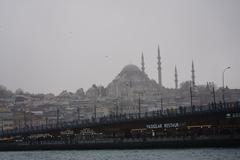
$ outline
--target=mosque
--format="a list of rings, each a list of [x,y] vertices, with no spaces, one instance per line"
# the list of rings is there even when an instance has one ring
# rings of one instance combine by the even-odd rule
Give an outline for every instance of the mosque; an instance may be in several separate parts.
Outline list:
[[[195,72],[194,63],[191,64],[191,80],[182,82],[179,86],[177,68],[175,65],[175,72],[174,76],[175,88],[168,88],[163,85],[162,80],[161,55],[159,46],[158,45],[157,54],[157,65],[158,81],[149,78],[145,70],[144,55],[141,56],[141,69],[133,64],[126,65],[122,70],[106,87],[102,86],[92,85],[85,93],[83,89],[79,89],[74,93],[68,94],[70,92],[64,91],[58,96],[58,101],[64,100],[64,102],[68,101],[71,108],[75,109],[74,113],[76,113],[80,110],[80,118],[90,118],[94,116],[99,117],[106,115],[122,114],[129,113],[139,113],[139,108],[141,108],[141,113],[157,110],[168,109],[173,109],[180,106],[201,105],[207,105],[215,100],[217,102],[222,101],[222,89],[217,87],[213,94],[215,84],[211,82],[204,85],[197,85],[195,82]],[[236,89],[231,89],[225,88],[226,102],[235,101],[239,101],[240,90]],[[67,119],[73,118],[72,114],[68,115]]]
[[[162,83],[162,75],[161,62],[160,49],[158,45],[158,54],[157,58],[158,62],[157,61],[158,78],[158,82],[152,79],[149,79],[148,75],[145,72],[144,56],[142,53],[141,61],[142,59],[141,66],[141,70],[135,65],[131,64],[127,65],[123,69],[112,82],[108,85],[106,89],[107,91],[107,96],[114,97],[132,97],[137,93],[142,93],[146,95],[153,94],[151,95],[161,92],[163,92],[165,88]],[[195,86],[195,74],[193,61],[192,63],[192,85]],[[178,89],[178,77],[176,65],[175,67],[175,89]]]
[[[163,86],[162,81],[162,75],[161,60],[160,49],[158,45],[157,54],[157,61],[158,83],[154,80],[149,78],[145,71],[144,55],[142,53],[141,60],[141,69],[133,64],[126,65],[118,75],[106,87],[94,85],[86,91],[86,97],[90,101],[94,101],[99,108],[104,108],[104,111],[107,107],[110,113],[115,113],[113,105],[118,105],[118,109],[120,113],[132,113],[137,112],[139,103],[141,103],[142,112],[147,111],[176,107],[180,105],[188,105],[190,101],[188,93],[189,92],[189,88],[180,91],[178,87],[178,78],[177,69],[175,65],[175,89],[169,89]],[[195,76],[194,65],[192,61],[192,79],[190,82],[193,87],[195,86]]]

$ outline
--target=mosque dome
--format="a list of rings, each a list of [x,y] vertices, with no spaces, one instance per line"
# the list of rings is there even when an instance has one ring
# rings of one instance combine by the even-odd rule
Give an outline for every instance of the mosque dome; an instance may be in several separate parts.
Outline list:
[[[131,64],[127,65],[122,69],[122,70],[120,74],[123,73],[132,73],[141,72],[139,68],[135,65]]]
[[[150,92],[156,88],[157,86],[157,84],[156,83],[151,81],[146,73],[140,70],[136,65],[130,64],[128,65],[126,65],[122,70],[116,77],[107,87],[107,94],[110,96],[127,96],[131,95],[135,93],[135,91],[150,91]]]
[[[148,78],[148,76],[143,72],[135,65],[131,64],[127,65],[126,65],[119,74],[116,78],[117,79],[121,79],[119,80],[123,82],[126,81],[126,82],[133,81],[131,82],[138,81],[146,81]]]

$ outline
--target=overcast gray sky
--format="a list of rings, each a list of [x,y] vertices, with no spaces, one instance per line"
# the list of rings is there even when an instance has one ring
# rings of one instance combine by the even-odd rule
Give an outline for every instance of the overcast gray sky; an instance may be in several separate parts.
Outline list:
[[[121,70],[125,65],[132,63],[140,66],[141,52],[144,52],[146,71],[150,78],[157,80],[157,44],[161,47],[163,85],[170,88],[174,88],[174,66],[177,65],[180,82],[191,79],[191,60],[195,62],[196,78],[196,84],[204,84],[208,81],[214,81],[218,86],[222,85],[221,77],[223,69],[228,66],[233,67],[225,73],[226,84],[231,88],[240,88],[240,0],[168,0],[164,1],[158,0],[92,0],[0,0],[0,84],[14,91],[18,88],[34,93],[53,93],[58,94],[64,89],[74,92],[79,88],[88,89],[93,84],[106,86]]]

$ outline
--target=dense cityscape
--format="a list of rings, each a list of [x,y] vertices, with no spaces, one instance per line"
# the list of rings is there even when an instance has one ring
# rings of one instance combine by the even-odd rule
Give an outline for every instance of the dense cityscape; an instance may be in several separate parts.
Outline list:
[[[210,105],[213,103],[222,103],[239,101],[240,97],[240,89],[230,89],[225,85],[218,88],[214,82],[209,82],[206,77],[206,84],[196,84],[195,79],[195,73],[194,62],[192,62],[191,69],[189,69],[189,74],[192,80],[188,80],[179,84],[178,79],[177,67],[175,67],[173,80],[175,84],[175,88],[165,88],[162,79],[161,58],[159,46],[158,48],[157,55],[157,62],[158,82],[149,78],[145,70],[144,55],[141,56],[141,69],[135,65],[131,64],[125,66],[115,79],[106,86],[98,86],[94,84],[86,91],[81,88],[74,93],[64,90],[59,95],[49,94],[32,94],[19,89],[14,92],[10,91],[3,85],[0,86],[0,125],[2,131],[20,128],[30,128],[30,127],[57,123],[57,121],[64,122],[102,117],[112,115],[122,115],[132,113],[157,111],[158,110],[173,110],[183,106],[193,106]],[[223,74],[228,69],[227,67]]]

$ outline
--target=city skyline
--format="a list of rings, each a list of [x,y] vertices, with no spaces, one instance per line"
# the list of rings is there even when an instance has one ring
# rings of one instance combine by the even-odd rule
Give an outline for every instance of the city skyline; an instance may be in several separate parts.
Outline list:
[[[158,77],[157,79],[153,79],[150,77],[149,77],[150,79],[155,81],[160,87],[163,87],[167,89],[179,89],[183,83],[189,82],[194,83],[191,85],[195,86],[199,86],[203,85],[214,84],[217,88],[215,89],[222,88],[222,86],[221,85],[217,85],[214,81],[206,81],[206,84],[195,84],[195,80],[194,63],[192,60],[192,64],[191,62],[193,68],[192,69],[190,72],[191,72],[191,78],[189,79],[184,80],[179,82],[178,80],[177,67],[176,65],[174,68],[174,87],[172,87],[164,86],[163,84],[159,84],[159,78],[161,79],[161,77]],[[64,89],[58,93],[48,92],[44,92],[43,94],[49,94],[49,93],[52,94],[56,95],[60,94],[64,91],[68,91],[73,93],[77,91],[77,90],[82,88],[84,91],[85,92],[89,89],[94,85],[99,86],[99,87],[103,86],[104,88],[108,86],[111,82],[115,78],[121,73],[119,72],[109,83],[104,86],[100,84],[93,84],[91,85],[87,88],[79,87],[81,88],[76,88],[76,89],[72,91],[65,89]],[[139,69],[140,70],[148,76],[148,73],[145,72],[145,67],[143,71],[143,68],[145,65],[146,64],[141,62],[141,69],[140,66],[131,63],[127,65],[126,65],[121,69],[123,69],[128,66],[132,66],[131,65],[138,67]],[[16,88],[16,90],[12,90],[8,88],[9,87],[2,84],[0,84],[0,85],[13,92],[14,92],[17,90],[21,89],[23,92],[33,94],[42,94],[42,93],[41,92],[35,93],[30,92],[20,87]],[[230,87],[226,84],[223,85],[227,88],[229,88]],[[226,69],[231,69],[231,67],[226,67],[225,70],[226,72]],[[144,61],[143,54],[142,55],[141,59]],[[233,89],[240,89],[238,88],[230,88]],[[194,78],[192,77],[193,75],[194,77]],[[158,70],[157,72],[159,72]]]
[[[191,65],[194,60],[196,84],[205,84],[210,81],[215,83],[218,87],[222,87],[222,73],[225,67],[232,66],[225,74],[225,85],[231,88],[240,88],[240,76],[238,72],[240,55],[240,38],[239,1],[173,1],[153,1],[149,3],[145,1],[124,1],[118,2],[104,1],[105,3],[90,1],[86,2],[80,1],[50,1],[33,2],[27,1],[20,2],[2,0],[0,4],[0,72],[1,76],[0,83],[13,91],[20,88],[31,93],[51,93],[58,94],[63,90],[74,92],[79,88],[84,88],[85,92],[93,84],[107,86],[117,75],[123,67],[131,63],[141,68],[141,54],[144,53],[144,63],[145,71],[149,78],[158,81],[157,62],[157,46],[160,45],[162,69],[162,85],[168,88],[175,88],[174,76],[176,64],[179,84],[191,79]]]

